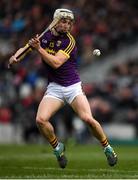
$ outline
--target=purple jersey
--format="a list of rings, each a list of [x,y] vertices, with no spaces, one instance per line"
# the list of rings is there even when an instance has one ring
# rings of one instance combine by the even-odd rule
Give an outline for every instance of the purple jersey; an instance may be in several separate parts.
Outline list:
[[[77,64],[76,59],[77,49],[74,38],[73,37],[70,33],[58,35],[58,36],[53,35],[51,31],[47,31],[43,36],[40,41],[41,41],[41,46],[50,54],[55,55],[58,51],[62,51],[68,58],[68,60],[62,65],[59,68],[55,69],[54,69],[49,65],[43,61],[47,70],[48,82],[54,82],[59,84],[63,86],[69,86],[78,82],[80,82],[80,78],[78,74],[77,68]]]

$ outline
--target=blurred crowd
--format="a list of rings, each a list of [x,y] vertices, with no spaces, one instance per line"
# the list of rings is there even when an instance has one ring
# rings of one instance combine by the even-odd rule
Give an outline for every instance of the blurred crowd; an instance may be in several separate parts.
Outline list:
[[[101,83],[100,84],[95,82],[95,83],[90,84],[83,86],[85,87],[85,91],[87,95],[88,96],[92,111],[95,116],[102,124],[105,123],[115,122],[120,123],[126,123],[133,124],[136,129],[136,136],[138,136],[138,58],[134,58],[136,59],[129,59],[124,63],[114,65],[108,73],[106,79]]]
[[[16,125],[18,123],[22,125],[24,139],[28,142],[31,132],[38,137],[38,131],[36,127],[35,120],[36,111],[47,85],[47,81],[45,71],[42,65],[40,57],[34,52],[26,56],[22,62],[17,65],[13,66],[11,70],[6,69],[9,57],[19,48],[26,44],[31,37],[38,33],[41,33],[51,21],[55,9],[60,7],[72,9],[74,11],[76,19],[72,32],[76,39],[78,46],[78,62],[79,68],[84,68],[92,63],[92,50],[95,48],[99,48],[105,56],[111,53],[115,53],[118,49],[131,44],[137,41],[138,36],[137,32],[138,28],[138,1],[134,0],[133,1],[129,0],[124,1],[120,0],[96,0],[92,1],[88,0],[59,0],[30,0],[26,1],[22,0],[1,0],[0,3],[0,81],[0,123],[7,123],[11,122]],[[138,111],[138,59],[127,60],[127,63],[115,65],[104,82],[100,84],[96,83],[84,84],[84,90],[89,99],[92,111],[95,117],[102,123],[107,123],[115,121],[120,121],[133,124],[138,128],[138,121],[137,123]],[[65,121],[64,125],[67,130],[68,134],[72,133],[73,129],[76,125],[73,121],[75,115],[69,107],[65,106],[53,119],[53,124],[56,124],[56,118],[62,119],[61,126]]]
[[[132,1],[130,0],[121,1],[123,0],[93,0],[95,1],[87,0],[67,0],[69,1],[61,0],[60,1],[54,0],[30,0],[26,1],[22,0],[0,0],[0,37],[3,41],[8,40],[7,46],[1,48],[0,52],[5,55],[5,54],[9,55],[16,51],[20,47],[24,45],[30,38],[38,33],[41,33],[51,21],[55,9],[60,7],[72,9],[75,15],[76,20],[74,26],[73,32],[72,32],[76,39],[79,46],[79,55],[78,60],[83,67],[91,62],[91,53],[93,48],[99,48],[103,53],[105,55],[119,48],[122,48],[126,43],[130,44],[137,40],[138,20],[138,14],[137,10],[138,6],[138,2],[135,0]]]

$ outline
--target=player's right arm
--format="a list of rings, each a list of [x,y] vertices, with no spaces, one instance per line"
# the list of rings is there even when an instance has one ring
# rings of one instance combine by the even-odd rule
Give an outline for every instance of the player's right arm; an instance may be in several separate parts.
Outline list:
[[[30,40],[29,41],[29,45],[37,50],[37,51],[46,63],[52,67],[52,68],[56,69],[60,67],[61,65],[67,61],[69,57],[66,54],[59,51],[54,55],[48,53],[41,45],[38,35],[37,36],[33,38]]]
[[[29,46],[30,45],[37,50],[45,62],[53,68],[56,69],[58,68],[66,62],[70,57],[70,55],[75,46],[75,41],[73,37],[70,34],[66,36],[68,36],[67,42],[62,45],[61,49],[54,55],[48,53],[41,45],[40,41],[37,35],[34,39],[33,37],[29,42]]]

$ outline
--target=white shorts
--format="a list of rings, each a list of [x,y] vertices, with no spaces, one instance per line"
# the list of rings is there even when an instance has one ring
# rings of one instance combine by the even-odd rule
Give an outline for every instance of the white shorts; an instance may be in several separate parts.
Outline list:
[[[79,82],[70,86],[66,87],[60,85],[54,82],[53,82],[49,84],[46,91],[44,95],[44,97],[50,97],[58,99],[64,102],[66,102],[70,104],[72,103],[75,97],[81,94],[84,94],[82,90],[81,82]]]

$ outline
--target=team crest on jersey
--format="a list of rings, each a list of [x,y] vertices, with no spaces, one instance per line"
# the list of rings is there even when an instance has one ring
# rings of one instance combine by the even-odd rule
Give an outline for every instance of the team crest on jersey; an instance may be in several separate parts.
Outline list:
[[[58,42],[57,40],[56,46],[59,47],[60,46],[62,42],[59,40]]]
[[[54,47],[54,42],[50,42],[49,46],[52,48]]]

